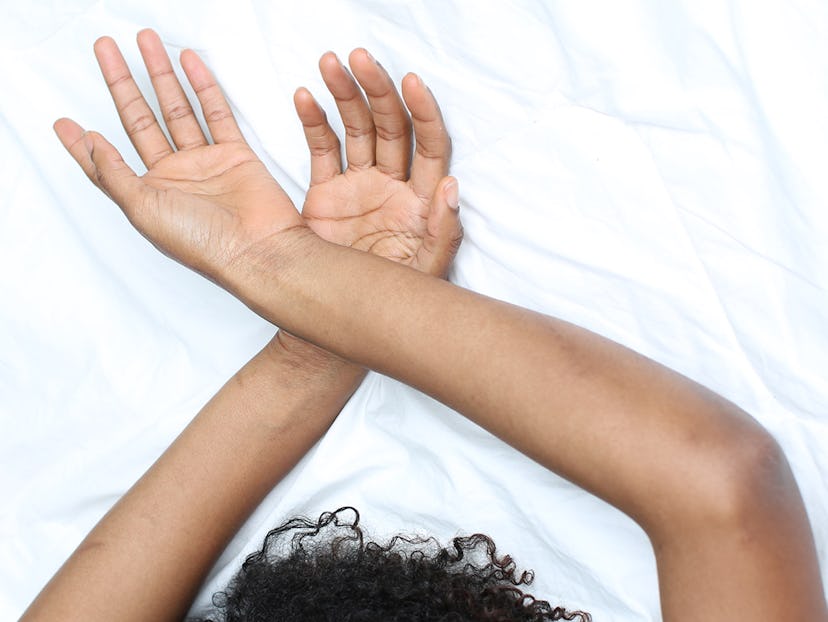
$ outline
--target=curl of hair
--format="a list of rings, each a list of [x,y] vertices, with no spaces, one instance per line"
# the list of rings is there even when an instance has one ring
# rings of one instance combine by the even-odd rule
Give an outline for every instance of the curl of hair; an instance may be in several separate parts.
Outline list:
[[[449,547],[443,547],[433,538],[395,536],[385,545],[366,540],[359,524],[359,514],[355,508],[344,507],[332,512],[323,513],[317,521],[295,517],[268,533],[261,550],[249,556],[226,590],[213,595],[215,620],[226,622],[264,622],[312,620],[316,622],[544,622],[556,620],[591,621],[589,614],[553,606],[519,589],[533,580],[532,572],[517,572],[515,562],[508,556],[498,557],[493,539],[481,534],[454,538]]]

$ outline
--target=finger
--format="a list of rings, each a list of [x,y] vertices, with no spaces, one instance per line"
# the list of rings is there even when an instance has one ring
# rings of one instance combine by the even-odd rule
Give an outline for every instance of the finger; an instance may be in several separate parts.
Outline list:
[[[82,127],[70,119],[66,118],[61,118],[54,123],[53,127],[60,141],[66,149],[79,165],[93,184],[98,185],[98,181],[95,172],[95,166],[87,149],[83,141],[85,133]]]
[[[294,94],[294,104],[302,125],[311,156],[311,186],[328,181],[333,178],[341,172],[341,147],[338,138],[328,123],[326,115],[308,90],[300,87]]]
[[[144,183],[124,161],[117,149],[96,132],[84,132],[83,128],[70,119],[63,118],[54,123],[54,129],[63,145],[81,167],[91,181],[121,207],[127,215],[132,220],[140,206],[144,190]]]
[[[437,184],[448,172],[451,150],[451,141],[446,129],[439,107],[431,92],[417,75],[410,73],[404,77],[402,84],[402,94],[412,118],[416,146],[411,167],[410,183],[416,194],[422,197],[431,197]]]
[[[198,55],[193,51],[188,49],[181,53],[180,61],[185,73],[199,100],[206,123],[215,143],[230,142],[245,142],[228,103],[213,75]]]
[[[361,90],[348,71],[333,52],[327,52],[320,60],[319,66],[324,82],[334,98],[345,128],[346,136],[346,159],[349,168],[360,169],[373,166],[375,158],[376,135],[371,112]]]
[[[124,128],[141,159],[147,168],[152,168],[159,160],[173,152],[172,148],[149,106],[138,88],[120,51],[114,40],[109,37],[102,37],[95,42],[94,47],[95,55],[114,102]]]
[[[459,198],[457,181],[452,177],[445,177],[437,186],[433,195],[429,209],[426,232],[422,245],[417,254],[417,264],[420,269],[430,274],[444,278],[459,248],[463,238],[463,231],[459,216]]]
[[[138,45],[158,99],[164,121],[177,148],[186,149],[206,145],[207,141],[196,118],[192,108],[175,74],[169,58],[159,37],[154,31],[147,29],[140,32],[137,37]]]
[[[352,51],[349,61],[355,77],[364,90],[369,102],[376,133],[376,166],[383,172],[396,179],[407,180],[411,162],[412,126],[406,109],[390,77],[381,65],[363,48]]]

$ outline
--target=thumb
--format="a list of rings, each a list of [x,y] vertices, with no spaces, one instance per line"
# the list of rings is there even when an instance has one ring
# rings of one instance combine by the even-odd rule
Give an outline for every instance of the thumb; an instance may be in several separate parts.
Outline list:
[[[459,216],[459,189],[457,180],[450,176],[442,179],[433,194],[427,219],[427,231],[417,257],[418,265],[422,271],[444,278],[459,248],[463,238],[463,231]]]
[[[120,206],[130,220],[134,218],[140,207],[144,192],[144,183],[126,163],[117,149],[102,136],[96,132],[88,132],[82,138],[83,144],[88,154],[89,158],[84,169],[91,181]]]

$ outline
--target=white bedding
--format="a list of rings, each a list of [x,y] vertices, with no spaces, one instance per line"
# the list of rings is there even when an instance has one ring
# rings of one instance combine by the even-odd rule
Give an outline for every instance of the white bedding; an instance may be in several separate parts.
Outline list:
[[[453,174],[459,178],[466,239],[450,278],[465,287],[576,322],[639,350],[730,398],[766,425],[786,450],[808,506],[824,571],[828,566],[828,344],[828,4],[818,0],[554,1],[419,2],[364,0],[67,2],[0,3],[0,546],[0,620],[14,620],[97,520],[174,438],[203,404],[273,333],[274,328],[215,286],[157,253],[84,177],[51,132],[52,121],[65,115],[103,133],[138,167],[93,58],[91,44],[104,33],[117,38],[140,86],[149,88],[133,38],[141,27],[154,27],[173,53],[190,46],[204,55],[237,111],[247,138],[299,204],[309,176],[308,157],[291,99],[295,87],[305,84],[332,110],[315,65],[327,48],[344,56],[356,46],[366,46],[398,80],[409,69],[420,73],[438,97],[454,141]],[[223,555],[196,605],[202,606],[270,527],[299,512],[313,516],[349,503],[358,507],[369,530],[377,536],[403,530],[449,537],[482,530],[537,576],[532,589],[540,597],[591,611],[597,620],[659,620],[653,556],[643,532],[622,514],[538,466],[446,408],[395,381],[371,374],[318,446],[270,495]]]

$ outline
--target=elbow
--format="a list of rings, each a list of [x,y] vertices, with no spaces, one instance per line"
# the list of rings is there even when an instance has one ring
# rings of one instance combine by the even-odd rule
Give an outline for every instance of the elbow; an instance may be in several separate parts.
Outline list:
[[[705,450],[700,450],[689,472],[705,481],[704,485],[695,486],[695,494],[673,497],[683,505],[669,512],[670,521],[661,523],[653,543],[661,577],[683,576],[682,581],[698,586],[696,592],[716,595],[712,601],[717,612],[732,611],[728,619],[799,619],[807,612],[820,619],[825,607],[813,535],[797,484],[783,451],[772,435],[745,415],[726,421],[708,436]],[[668,606],[674,609],[687,603],[675,598]]]
[[[667,492],[643,526],[655,541],[671,541],[681,534],[703,533],[720,528],[727,531],[740,530],[763,523],[768,525],[802,506],[801,496],[789,464],[782,449],[772,435],[754,420],[742,413],[735,417],[730,411],[714,418],[720,423],[711,427],[702,439],[696,438],[686,443],[676,456],[665,487]]]
[[[693,509],[689,518],[698,520],[708,528],[718,525],[724,527],[743,527],[752,523],[775,520],[791,508],[801,506],[802,501],[793,473],[781,447],[771,434],[755,421],[751,420],[739,426],[738,435],[728,434],[718,442],[712,443],[710,448],[699,457],[697,474],[701,482],[696,494],[691,501]]]
[[[710,500],[711,504],[710,511],[721,520],[742,522],[752,516],[761,516],[765,510],[780,505],[788,505],[794,498],[799,499],[799,491],[790,466],[781,447],[771,434],[757,424],[753,430],[743,438],[737,441],[737,446],[723,458],[722,473],[722,487],[717,491],[718,497]]]

